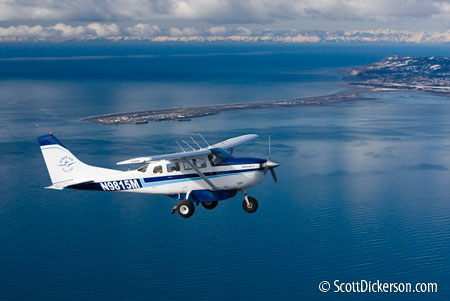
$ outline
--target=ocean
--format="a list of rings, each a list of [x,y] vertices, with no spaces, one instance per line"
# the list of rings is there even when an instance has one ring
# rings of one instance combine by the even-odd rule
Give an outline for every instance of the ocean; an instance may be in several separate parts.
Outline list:
[[[82,121],[84,117],[111,113],[153,109],[289,99],[330,94],[347,89],[342,79],[347,68],[372,63],[388,55],[447,56],[450,46],[426,45],[298,45],[246,43],[148,43],[69,42],[57,44],[0,43],[0,179],[2,186],[0,201],[0,300],[134,300],[183,299],[187,300],[276,299],[298,300],[368,298],[448,299],[450,276],[450,99],[430,94],[407,92],[368,93],[369,99],[330,105],[286,107],[233,111],[182,122],[160,122],[137,125],[106,126]],[[175,200],[164,196],[44,189],[51,184],[35,137],[52,131],[80,160],[93,165],[116,168],[116,162],[130,158],[178,151],[176,141],[200,132],[211,144],[241,134],[256,133],[260,138],[236,148],[235,156],[268,157],[268,136],[272,139],[272,159],[282,164],[277,168],[278,184],[269,175],[262,184],[249,190],[249,194],[259,200],[259,210],[253,214],[243,212],[241,195],[222,202],[211,212],[198,207],[193,217],[185,220],[169,213]],[[335,279],[341,282],[366,281],[438,283],[438,293],[333,293]],[[329,292],[321,292],[318,285],[327,280],[332,286]]]

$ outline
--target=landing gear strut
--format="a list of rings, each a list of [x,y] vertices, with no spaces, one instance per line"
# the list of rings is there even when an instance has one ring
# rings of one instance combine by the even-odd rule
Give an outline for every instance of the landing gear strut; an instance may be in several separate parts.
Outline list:
[[[252,197],[249,197],[246,193],[244,194],[243,209],[248,213],[254,213],[258,208],[258,203],[256,199]]]

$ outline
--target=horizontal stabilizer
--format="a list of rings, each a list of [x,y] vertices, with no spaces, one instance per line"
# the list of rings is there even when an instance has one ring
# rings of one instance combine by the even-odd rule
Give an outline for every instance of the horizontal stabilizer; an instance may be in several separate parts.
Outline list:
[[[71,180],[55,183],[53,185],[45,187],[46,189],[50,189],[61,190],[69,186],[80,184],[92,183],[94,181],[90,179],[77,179],[75,180]]]

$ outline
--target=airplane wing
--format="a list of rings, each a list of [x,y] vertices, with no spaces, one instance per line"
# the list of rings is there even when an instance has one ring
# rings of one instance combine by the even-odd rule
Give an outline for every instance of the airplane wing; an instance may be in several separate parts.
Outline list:
[[[184,158],[195,157],[212,153],[209,149],[201,149],[199,150],[184,152],[175,153],[160,155],[147,157],[143,157],[135,158],[123,161],[116,163],[117,165],[132,164],[144,163],[148,163],[152,161],[156,161],[164,159],[180,159]]]
[[[226,150],[247,142],[252,140],[258,137],[258,135],[254,134],[246,134],[248,135],[244,135],[228,139],[210,146],[209,149],[213,149],[217,148]]]
[[[185,152],[181,152],[161,155],[145,157],[140,157],[127,160],[116,163],[117,165],[132,164],[137,164],[148,163],[152,161],[156,161],[166,159],[166,160],[175,159],[183,159],[192,158],[213,153],[217,153],[222,154],[224,150],[233,148],[238,145],[245,143],[254,139],[259,136],[255,134],[249,134],[241,136],[228,139],[222,142],[217,143],[206,148]],[[223,155],[225,158],[226,156],[224,153]]]

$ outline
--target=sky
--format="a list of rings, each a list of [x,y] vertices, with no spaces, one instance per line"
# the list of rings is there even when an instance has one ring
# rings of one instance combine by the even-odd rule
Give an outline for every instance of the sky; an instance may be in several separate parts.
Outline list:
[[[450,0],[256,0],[96,0],[0,0],[0,41],[27,40],[41,40],[60,41],[72,39],[89,39],[104,38],[112,40],[139,39],[158,41],[176,40],[191,41],[209,41],[218,40],[304,42],[311,43],[318,42],[375,41],[430,43],[443,43],[450,42]]]

